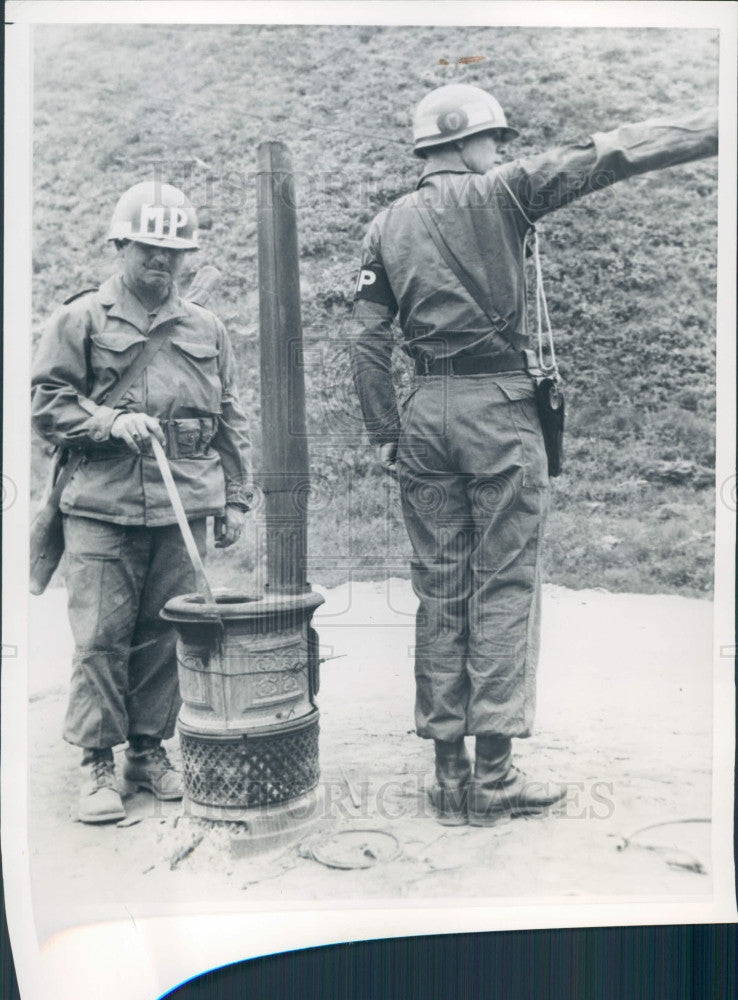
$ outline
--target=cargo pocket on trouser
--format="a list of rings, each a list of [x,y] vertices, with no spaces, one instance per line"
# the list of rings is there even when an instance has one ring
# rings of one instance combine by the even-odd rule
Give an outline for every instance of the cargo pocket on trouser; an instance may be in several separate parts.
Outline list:
[[[523,487],[545,488],[549,481],[546,451],[532,383],[526,376],[524,380],[500,380],[497,384],[508,401],[510,420],[518,438],[522,454],[523,477],[522,482]]]
[[[68,706],[64,727],[64,738],[74,745],[93,748],[112,747],[124,741],[127,734],[127,721],[124,700],[127,683],[128,652],[137,614],[137,576],[130,563],[133,545],[124,526],[68,515],[65,519],[66,577],[70,623],[75,641],[75,648]]]

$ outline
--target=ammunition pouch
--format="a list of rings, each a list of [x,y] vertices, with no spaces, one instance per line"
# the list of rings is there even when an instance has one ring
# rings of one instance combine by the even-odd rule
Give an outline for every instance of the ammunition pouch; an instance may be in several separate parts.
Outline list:
[[[165,437],[165,452],[169,460],[204,457],[208,454],[211,442],[217,430],[217,418],[213,416],[192,418],[179,418],[159,421]],[[108,442],[84,450],[87,461],[97,461],[130,455],[131,451],[121,440],[111,438]]]
[[[192,458],[204,457],[207,453],[217,428],[217,420],[212,416],[202,418],[182,418],[160,421],[166,439],[165,450],[168,459]]]

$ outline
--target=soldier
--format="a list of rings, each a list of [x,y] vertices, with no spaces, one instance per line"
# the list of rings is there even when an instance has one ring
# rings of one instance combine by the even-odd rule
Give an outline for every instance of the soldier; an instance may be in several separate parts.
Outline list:
[[[717,123],[714,115],[627,125],[585,141],[500,165],[502,145],[516,137],[496,99],[477,87],[452,83],[432,91],[418,105],[413,119],[414,153],[424,161],[416,191],[404,195],[374,219],[365,238],[355,300],[352,364],[365,424],[385,470],[399,479],[404,520],[413,546],[412,585],[419,600],[415,654],[417,734],[434,741],[436,782],[429,796],[441,824],[491,825],[504,815],[539,812],[565,796],[564,788],[527,779],[511,762],[511,739],[532,735],[539,642],[541,541],[549,494],[547,459],[536,406],[527,321],[524,267],[526,240],[537,220],[577,198],[634,175],[717,153]],[[392,323],[396,316],[403,334],[402,347],[415,364],[415,387],[399,414],[391,377]],[[464,737],[476,736],[473,775]]]
[[[197,218],[193,206],[181,191],[165,183],[145,182],[126,190],[115,208],[108,238],[117,247],[120,270],[99,288],[73,296],[53,314],[39,346],[32,377],[32,417],[34,429],[53,445],[85,456],[61,496],[70,620],[76,646],[63,738],[83,749],[79,820],[93,824],[124,818],[125,812],[115,780],[113,747],[127,741],[123,778],[167,801],[182,798],[182,780],[160,742],[172,737],[180,703],[173,631],[158,616],[169,598],[194,589],[194,574],[149,441],[155,436],[164,447],[198,548],[205,554],[206,517],[215,516],[216,547],[230,546],[239,536],[250,500],[250,441],[247,422],[239,402],[233,351],[224,326],[213,313],[180,297],[175,282],[187,253],[198,249]],[[102,402],[118,385],[123,389],[127,370],[146,349],[148,360],[113,407]]]

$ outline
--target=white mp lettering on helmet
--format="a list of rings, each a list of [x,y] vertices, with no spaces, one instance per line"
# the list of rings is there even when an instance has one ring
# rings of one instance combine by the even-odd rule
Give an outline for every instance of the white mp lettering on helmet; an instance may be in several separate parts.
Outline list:
[[[157,181],[139,183],[126,191],[116,204],[108,236],[109,240],[130,240],[147,244],[182,250],[193,250],[198,248],[197,217],[194,207],[185,194],[174,186]]]
[[[169,236],[176,236],[179,230],[187,226],[188,222],[188,217],[187,212],[180,208],[174,206],[170,208],[170,213]]]
[[[138,234],[148,234],[160,239],[163,237],[164,223],[164,205],[158,205],[142,204],[141,209]]]

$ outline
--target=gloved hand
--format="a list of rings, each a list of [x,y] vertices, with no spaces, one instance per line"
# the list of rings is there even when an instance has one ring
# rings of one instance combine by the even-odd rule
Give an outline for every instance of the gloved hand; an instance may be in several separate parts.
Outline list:
[[[238,539],[242,531],[245,519],[245,511],[228,504],[225,509],[225,517],[214,517],[214,534],[215,540],[214,544],[216,548],[229,547]]]
[[[397,443],[388,443],[379,446],[378,451],[379,462],[385,472],[394,478],[397,478],[396,462],[397,452]]]
[[[110,437],[123,440],[130,450],[138,454],[150,448],[150,439],[152,435],[156,437],[164,448],[166,443],[164,433],[158,421],[147,414],[136,412],[122,412],[113,422],[110,431]]]

